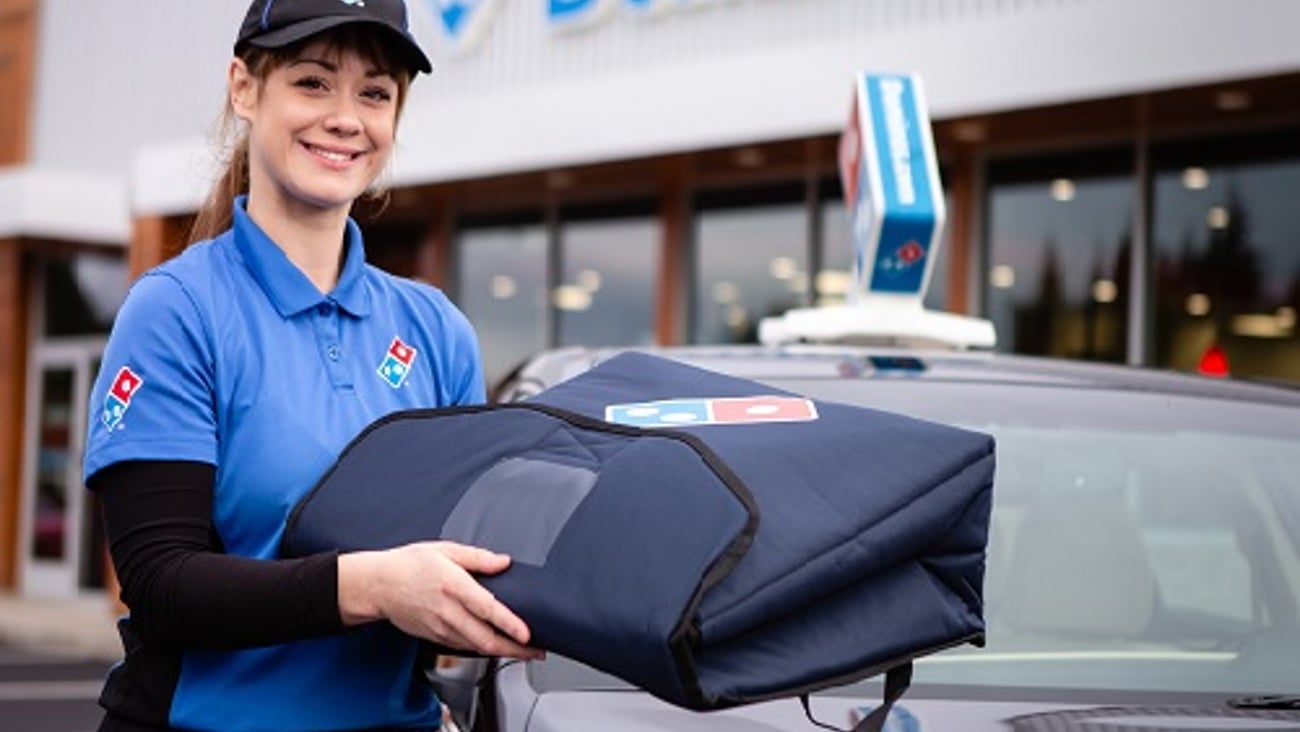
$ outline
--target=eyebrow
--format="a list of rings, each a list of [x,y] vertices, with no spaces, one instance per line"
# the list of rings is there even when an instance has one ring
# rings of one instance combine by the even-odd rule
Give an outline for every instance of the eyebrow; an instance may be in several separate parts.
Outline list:
[[[289,62],[288,66],[292,67],[306,64],[317,65],[332,73],[338,73],[338,65],[331,61],[322,58],[308,57],[299,57]],[[383,76],[393,77],[393,75],[389,70],[381,68],[370,68],[365,74],[367,78],[373,78]]]

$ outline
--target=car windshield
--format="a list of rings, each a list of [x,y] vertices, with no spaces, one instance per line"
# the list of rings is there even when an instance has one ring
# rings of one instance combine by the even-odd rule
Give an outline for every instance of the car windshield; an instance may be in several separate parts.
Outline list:
[[[917,661],[916,682],[1011,687],[1096,688],[1256,693],[1295,691],[1300,652],[1300,408],[1218,398],[1031,384],[947,383],[933,380],[784,378],[768,383],[816,398],[894,411],[988,432],[997,439],[997,466],[985,588],[988,647],[961,647]]]

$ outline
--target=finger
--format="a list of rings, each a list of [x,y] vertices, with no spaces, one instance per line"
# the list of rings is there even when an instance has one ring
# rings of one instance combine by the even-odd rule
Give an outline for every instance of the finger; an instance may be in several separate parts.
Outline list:
[[[449,648],[464,651],[472,651],[475,645],[460,633],[459,629],[444,617],[437,615],[424,618],[418,616],[393,618],[391,622],[401,631],[411,636],[421,638]]]
[[[461,607],[448,610],[444,618],[470,645],[471,649],[488,656],[508,657],[524,659],[540,658],[540,652],[517,642],[501,634],[492,626],[465,608]]]
[[[527,645],[531,639],[531,632],[524,621],[481,585],[469,578],[468,582],[455,584],[448,588],[448,594],[460,602],[464,608],[478,619],[492,626],[521,645]]]
[[[466,571],[484,574],[495,574],[505,570],[510,565],[510,557],[479,547],[444,541],[436,543],[438,550]]]
[[[475,652],[475,645],[473,641],[465,636],[457,629],[448,624],[442,628],[440,632],[430,633],[427,639],[451,649],[468,652]]]

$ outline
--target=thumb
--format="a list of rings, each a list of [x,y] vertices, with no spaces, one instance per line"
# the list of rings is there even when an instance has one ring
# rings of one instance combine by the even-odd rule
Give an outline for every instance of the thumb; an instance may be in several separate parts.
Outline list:
[[[508,555],[497,553],[484,548],[466,545],[454,542],[443,541],[437,543],[438,550],[445,556],[460,567],[471,573],[495,574],[505,570],[509,565],[511,560]]]

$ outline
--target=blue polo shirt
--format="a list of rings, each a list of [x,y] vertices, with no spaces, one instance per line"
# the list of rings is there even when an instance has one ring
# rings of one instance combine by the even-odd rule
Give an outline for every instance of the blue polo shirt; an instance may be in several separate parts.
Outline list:
[[[144,275],[134,284],[116,319],[92,396],[84,476],[124,460],[183,460],[215,464],[214,524],[227,553],[250,557],[275,559],[287,515],[357,433],[374,420],[397,410],[483,402],[485,391],[475,335],[466,319],[438,289],[392,276],[366,264],[360,229],[348,219],[345,259],[336,288],[324,296],[246,214],[241,198],[235,202],[233,228],[214,239],[192,245],[183,254]],[[432,693],[411,683],[417,643],[385,624],[373,624],[345,635],[236,652],[184,652],[169,715],[172,726],[204,730],[327,730],[383,726],[438,726],[438,707]]]

